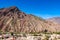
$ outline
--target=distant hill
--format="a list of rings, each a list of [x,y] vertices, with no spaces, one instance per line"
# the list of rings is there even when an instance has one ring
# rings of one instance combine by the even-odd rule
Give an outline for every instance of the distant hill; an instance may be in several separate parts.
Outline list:
[[[47,19],[49,20],[60,24],[60,17],[54,17],[52,18]]]
[[[47,20],[44,19],[40,17],[40,18],[34,15],[28,14],[25,13],[18,9],[17,7],[13,6],[12,7],[6,8],[4,8],[0,9],[0,30],[4,32],[22,32],[26,33],[33,32],[60,32],[60,25],[54,22]]]

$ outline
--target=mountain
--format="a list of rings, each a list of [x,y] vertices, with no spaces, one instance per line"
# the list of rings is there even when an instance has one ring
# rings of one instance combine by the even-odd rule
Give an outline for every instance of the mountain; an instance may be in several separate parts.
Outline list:
[[[36,16],[31,14],[27,14],[18,9],[17,7],[13,6],[12,7],[6,8],[1,8],[0,11],[0,30],[4,32],[22,32],[26,33],[35,32],[60,32],[60,25],[54,22],[50,21],[48,21],[40,17],[40,18]]]
[[[50,18],[47,20],[53,21],[60,24],[60,17],[52,17],[54,18]]]

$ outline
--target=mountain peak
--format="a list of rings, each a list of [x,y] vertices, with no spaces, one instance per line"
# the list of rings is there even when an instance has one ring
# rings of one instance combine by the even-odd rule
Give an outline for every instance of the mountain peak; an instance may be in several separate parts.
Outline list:
[[[14,12],[21,11],[15,6],[11,6],[13,7],[9,7],[8,10]]]
[[[15,6],[11,6],[13,7],[5,8],[0,9],[0,15],[3,15],[1,14],[5,15],[9,13],[11,14],[18,13],[23,13]]]
[[[9,8],[18,8],[16,6],[12,6]]]
[[[1,7],[0,12],[4,12],[15,11],[19,11],[19,9],[15,6],[11,6],[13,7],[6,8],[2,8]]]

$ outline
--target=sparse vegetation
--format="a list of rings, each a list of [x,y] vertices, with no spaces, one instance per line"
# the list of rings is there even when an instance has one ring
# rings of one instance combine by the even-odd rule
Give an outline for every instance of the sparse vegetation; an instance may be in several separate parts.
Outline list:
[[[40,21],[44,21],[46,20],[41,17],[36,16],[32,14],[29,14],[35,17],[37,19],[42,20]]]
[[[60,32],[55,32],[52,34],[60,34]]]

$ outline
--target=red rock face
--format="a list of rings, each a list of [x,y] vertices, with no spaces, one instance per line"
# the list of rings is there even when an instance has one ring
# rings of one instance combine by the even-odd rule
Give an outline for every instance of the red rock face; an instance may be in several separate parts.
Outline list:
[[[11,23],[12,21],[15,27],[15,25],[17,20],[19,19],[21,22],[20,26],[19,27],[24,25],[22,25],[24,22],[24,17],[28,15],[24,14],[26,13],[20,12],[18,8],[14,6],[15,7],[5,8],[0,10],[0,28],[1,26],[0,30],[1,28],[3,32],[4,31],[7,29],[10,30],[8,29],[11,25],[12,28],[12,23]],[[10,27],[10,29],[11,29],[11,28]]]
[[[3,8],[3,9],[0,9],[0,29],[1,31],[6,32],[7,31],[7,32],[26,32],[26,33],[29,33],[29,32],[44,32],[45,30],[47,30],[47,32],[55,32],[56,31],[59,31],[55,29],[55,26],[57,26],[58,24],[55,24],[56,23],[50,22],[50,21],[46,21],[44,19],[39,18],[33,15],[28,15],[28,14],[26,14],[25,13],[20,11],[17,7],[14,6],[9,8]],[[56,25],[54,26],[54,25]],[[58,26],[59,27],[59,26]],[[52,30],[51,29],[52,29]],[[60,31],[60,30],[59,30]]]

